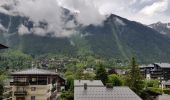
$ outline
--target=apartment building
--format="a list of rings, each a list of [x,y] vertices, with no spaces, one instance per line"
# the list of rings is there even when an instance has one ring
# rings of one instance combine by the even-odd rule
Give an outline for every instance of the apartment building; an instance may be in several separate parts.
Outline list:
[[[61,90],[62,89],[64,89],[65,84],[65,80],[61,77],[55,72],[53,72],[46,70],[34,68],[31,69],[25,70],[24,70],[16,72],[11,73],[12,81],[11,83],[10,81],[10,86],[12,86],[12,100],[56,100],[57,96],[58,97]]]

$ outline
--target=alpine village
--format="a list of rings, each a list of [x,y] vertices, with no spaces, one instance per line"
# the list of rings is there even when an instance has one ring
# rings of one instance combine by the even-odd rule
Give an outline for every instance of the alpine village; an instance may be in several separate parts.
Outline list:
[[[170,17],[170,0],[0,0],[0,100],[170,100]]]

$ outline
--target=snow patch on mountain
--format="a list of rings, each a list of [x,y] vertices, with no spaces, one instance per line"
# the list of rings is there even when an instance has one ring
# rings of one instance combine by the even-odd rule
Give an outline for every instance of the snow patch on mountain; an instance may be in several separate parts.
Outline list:
[[[0,25],[0,30],[3,31],[7,31],[7,30],[1,23]]]
[[[115,22],[119,25],[125,26],[126,24],[120,19],[116,17],[115,20]]]

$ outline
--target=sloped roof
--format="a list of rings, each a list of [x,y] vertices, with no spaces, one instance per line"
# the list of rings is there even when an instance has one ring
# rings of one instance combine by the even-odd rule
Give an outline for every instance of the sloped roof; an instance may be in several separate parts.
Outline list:
[[[104,87],[87,87],[87,90],[84,90],[84,87],[75,87],[74,90],[74,100],[143,100],[133,92],[130,88],[126,87],[114,87],[110,89],[111,88],[107,88],[103,86]]]
[[[170,85],[170,80],[169,80],[164,83],[166,85]]]
[[[158,96],[158,100],[170,100],[170,95],[166,94],[165,94]]]
[[[170,68],[170,64],[168,63],[153,63],[161,67],[162,68]]]
[[[99,80],[74,80],[74,86],[84,86],[84,82],[85,83],[89,86],[104,86],[102,82]]]
[[[42,69],[32,68],[33,69],[29,69],[16,72],[11,73],[11,75],[57,75],[57,73],[46,70]]]
[[[145,68],[154,67],[154,65],[152,64],[148,64],[150,65],[144,65],[138,66],[141,68]]]
[[[98,80],[94,80],[92,82],[85,80],[87,81],[83,81],[88,83],[87,84],[87,88],[85,91],[84,86],[79,86],[82,85],[83,82],[81,82],[81,84],[80,84],[75,83],[73,84],[78,86],[74,86],[74,100],[143,100],[138,96],[128,87],[117,86],[112,88],[106,88],[105,86],[101,86],[100,82],[102,81]],[[76,82],[78,81],[73,81]],[[93,82],[94,81],[94,84]],[[98,84],[95,84],[96,83]]]
[[[0,49],[3,49],[8,48],[8,47],[1,44],[0,45]]]

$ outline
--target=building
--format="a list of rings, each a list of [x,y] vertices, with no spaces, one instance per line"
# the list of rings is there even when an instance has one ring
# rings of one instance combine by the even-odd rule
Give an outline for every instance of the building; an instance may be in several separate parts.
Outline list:
[[[140,70],[143,76],[147,79],[159,79],[161,81],[166,81],[170,79],[170,64],[166,63],[153,63],[155,64],[144,65],[140,66]]]
[[[162,94],[161,96],[160,94],[156,100],[170,100],[170,95],[166,94]]]
[[[65,82],[66,81],[55,72],[53,72],[41,69],[33,68],[32,69],[24,70],[16,72],[11,73],[12,81],[11,83],[10,81],[10,86],[12,86],[12,100],[56,100],[54,99],[58,96],[58,92],[63,88],[64,88]]]
[[[75,80],[74,83],[74,100],[143,100],[138,96],[128,87],[124,87],[120,86],[112,87],[106,86],[106,88],[100,80]]]
[[[167,81],[163,83],[165,84],[163,84],[165,88],[170,88],[170,80]]]

